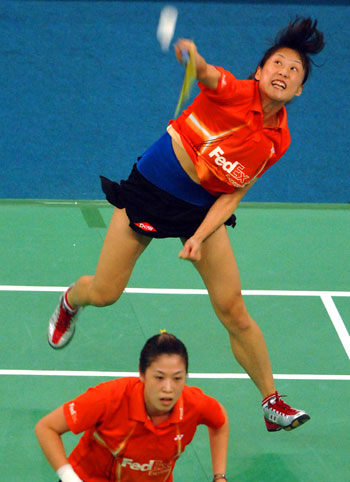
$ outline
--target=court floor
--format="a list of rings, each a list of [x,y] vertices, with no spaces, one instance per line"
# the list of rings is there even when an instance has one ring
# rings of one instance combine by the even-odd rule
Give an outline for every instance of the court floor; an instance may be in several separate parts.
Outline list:
[[[350,236],[350,205],[243,204],[239,207],[237,228],[229,233],[240,269],[244,293],[249,310],[262,328],[268,345],[279,392],[288,394],[287,403],[310,412],[312,420],[296,431],[272,433],[266,431],[261,413],[259,393],[232,356],[225,330],[216,319],[200,278],[191,264],[176,257],[181,245],[178,240],[154,240],[138,262],[125,293],[116,305],[101,309],[89,307],[82,313],[74,340],[65,350],[55,352],[46,342],[47,323],[62,290],[82,274],[93,273],[112,210],[106,202],[38,201],[2,200],[0,204],[1,317],[0,334],[1,431],[2,479],[8,482],[45,482],[57,479],[40,451],[34,435],[34,424],[45,414],[89,387],[111,378],[136,373],[139,352],[147,338],[165,328],[183,340],[189,350],[190,360],[189,384],[197,385],[224,403],[230,418],[230,442],[227,473],[230,481],[249,482],[319,482],[350,481],[349,437],[350,423],[348,412],[350,393]],[[176,466],[174,482],[211,481],[211,468],[206,429],[202,426]],[[78,437],[67,433],[64,438],[68,452],[74,446]]]

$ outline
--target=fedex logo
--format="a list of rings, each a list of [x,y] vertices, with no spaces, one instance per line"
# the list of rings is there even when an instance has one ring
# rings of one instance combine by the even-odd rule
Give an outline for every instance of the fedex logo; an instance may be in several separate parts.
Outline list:
[[[232,163],[232,162],[227,161],[225,157],[223,156],[224,152],[218,145],[216,148],[209,153],[209,157],[215,158],[215,164],[222,167],[223,170],[232,175],[235,179],[239,181],[243,184],[246,179],[249,179],[249,176],[245,175],[243,171],[245,167],[237,161]]]
[[[69,410],[73,420],[75,423],[77,420],[77,413],[75,409],[75,405],[74,402],[71,402],[69,405]]]
[[[132,459],[127,458],[123,458],[121,463],[121,467],[128,467],[132,470],[144,472],[148,472],[148,476],[158,476],[161,474],[170,473],[172,467],[171,463],[160,460],[151,460],[147,463],[141,464],[136,462]]]
[[[151,470],[153,466],[155,461],[151,460],[147,463],[143,464],[139,464],[139,463],[133,461],[133,459],[123,458],[121,465],[122,467],[126,467],[128,466],[133,470],[138,470],[144,472]]]

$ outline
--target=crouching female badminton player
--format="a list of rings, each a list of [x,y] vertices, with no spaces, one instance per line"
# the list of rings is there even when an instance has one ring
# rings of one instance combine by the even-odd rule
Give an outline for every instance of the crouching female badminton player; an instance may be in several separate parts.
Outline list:
[[[312,65],[310,55],[318,53],[324,47],[323,34],[316,28],[317,20],[297,18],[278,34],[273,45],[268,49],[257,67],[251,80],[238,80],[228,70],[208,64],[198,52],[194,43],[183,38],[175,44],[176,57],[181,61],[183,50],[192,51],[200,93],[176,120],[171,120],[166,133],[142,155],[127,181],[118,184],[103,178],[103,188],[109,201],[116,206],[104,243],[95,275],[81,277],[62,297],[59,305],[49,322],[48,339],[52,348],[61,348],[69,342],[75,331],[75,322],[81,307],[89,305],[104,306],[114,303],[122,294],[137,260],[153,238],[178,237],[185,243],[178,256],[193,262],[207,287],[212,305],[218,317],[228,331],[233,354],[259,389],[263,399],[262,406],[266,426],[269,431],[292,430],[311,418],[305,411],[292,408],[282,401],[275,387],[268,353],[262,332],[247,310],[241,292],[240,277],[225,225],[235,226],[235,218],[233,213],[244,196],[262,174],[281,158],[289,146],[290,140],[285,104],[301,95]]]
[[[192,439],[199,424],[204,424],[208,426],[213,473],[213,481],[226,481],[226,458],[229,432],[228,421],[225,409],[214,399],[206,395],[198,388],[186,386],[186,377],[188,370],[188,357],[186,348],[182,342],[173,335],[164,332],[149,339],[141,351],[139,366],[140,377],[129,377],[103,383],[70,401],[41,419],[36,426],[36,433],[40,444],[45,455],[62,482],[118,482],[150,481],[159,482],[173,481],[172,473],[176,462]],[[67,460],[61,435],[69,430],[77,434],[83,432],[84,434]]]

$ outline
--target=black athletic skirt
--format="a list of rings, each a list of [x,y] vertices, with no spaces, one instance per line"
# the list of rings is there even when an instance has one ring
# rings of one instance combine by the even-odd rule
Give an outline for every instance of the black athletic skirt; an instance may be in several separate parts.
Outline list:
[[[125,208],[130,221],[130,227],[135,231],[141,234],[154,238],[180,237],[184,238],[188,238],[192,236],[204,219],[211,206],[212,205],[200,206],[194,205],[178,198],[170,194],[151,183],[139,172],[135,164],[129,177],[126,181],[122,180],[119,184],[100,175],[103,190],[108,201],[113,205],[121,209]],[[236,223],[236,218],[233,214],[224,224],[234,227]]]

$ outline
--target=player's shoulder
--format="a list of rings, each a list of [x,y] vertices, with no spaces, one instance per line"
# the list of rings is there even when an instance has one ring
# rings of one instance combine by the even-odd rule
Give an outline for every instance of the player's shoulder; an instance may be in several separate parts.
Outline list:
[[[110,386],[113,391],[117,391],[117,392],[121,391],[128,392],[132,390],[135,386],[141,383],[142,383],[138,377],[122,377],[124,378],[116,379],[112,380]]]
[[[185,402],[185,403],[194,404],[198,404],[204,401],[208,398],[208,395],[203,392],[199,387],[185,385],[184,389],[183,390],[183,398]]]
[[[255,97],[256,93],[256,81],[249,79],[239,79],[230,71],[220,66],[214,66],[220,73],[220,77],[216,89],[210,89],[199,83],[199,87],[200,87],[204,98],[207,97],[211,98],[217,102],[221,101],[226,104],[238,104],[249,105]]]
[[[211,419],[211,417],[216,417],[220,410],[220,405],[218,401],[213,397],[209,395],[204,392],[200,388],[193,386],[189,386],[185,385],[183,392],[184,412],[186,414],[186,418],[192,419],[193,416],[198,420],[202,420],[200,423],[205,423],[203,420],[207,420]]]
[[[135,377],[122,377],[124,378],[114,379],[109,381],[103,382],[93,388],[98,391],[102,394],[115,400],[115,399],[122,398],[126,395],[132,392],[133,388],[140,382],[139,378]]]
[[[215,66],[216,69],[220,72],[221,76],[220,81],[222,86],[224,87],[228,82],[233,83],[247,89],[254,89],[253,85],[257,82],[252,79],[242,79],[235,74],[230,70],[226,69],[225,67],[219,66]]]

